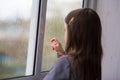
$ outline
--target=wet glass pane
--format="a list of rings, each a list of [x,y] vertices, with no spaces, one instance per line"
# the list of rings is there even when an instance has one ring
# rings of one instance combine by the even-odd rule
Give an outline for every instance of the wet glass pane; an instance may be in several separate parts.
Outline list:
[[[31,33],[32,23],[31,25],[32,20],[31,16],[32,14],[33,0],[0,0],[0,79],[4,79],[9,78],[22,76],[31,75],[34,73],[32,71],[33,67],[33,56],[31,59],[31,72],[28,71],[28,67],[30,71],[30,68],[28,66],[30,56],[34,55],[34,49],[35,37],[31,37]],[[34,25],[33,28],[34,26],[33,33],[36,32]],[[29,50],[33,51],[32,52],[31,54]],[[33,45],[32,46],[32,47],[29,46]]]
[[[82,6],[83,0],[48,0],[47,7],[46,22],[45,32],[44,43],[43,52],[42,67],[42,71],[46,71],[51,69],[51,68],[54,64],[57,58],[56,52],[55,52],[50,49],[49,42],[50,38],[57,37],[55,38],[59,39],[63,46],[65,46],[64,39],[64,19],[67,14],[72,10],[74,9],[81,8]]]

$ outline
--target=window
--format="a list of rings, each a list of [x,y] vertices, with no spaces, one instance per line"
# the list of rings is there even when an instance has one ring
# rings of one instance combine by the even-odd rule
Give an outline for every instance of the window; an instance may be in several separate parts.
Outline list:
[[[56,53],[50,49],[49,44],[50,37],[51,38],[55,37],[60,40],[63,46],[65,46],[64,39],[64,19],[67,14],[72,10],[74,9],[81,8],[82,6],[83,0],[48,0],[47,5],[46,21],[45,33],[44,42],[43,52],[42,63],[42,71],[49,71],[54,64],[57,58]]]
[[[38,7],[39,3],[38,0],[0,0],[0,79],[8,79],[16,77],[27,76],[33,75],[34,67],[35,45],[36,41],[37,25],[37,21]]]
[[[49,71],[52,66],[53,66],[57,58],[56,53],[49,48],[49,39],[53,37],[54,37],[58,38],[61,42],[63,46],[65,46],[64,39],[64,27],[63,29],[64,23],[64,19],[65,17],[71,10],[82,7],[83,0],[0,0],[0,80],[6,79],[19,80],[41,80],[42,78],[41,72],[45,71]]]

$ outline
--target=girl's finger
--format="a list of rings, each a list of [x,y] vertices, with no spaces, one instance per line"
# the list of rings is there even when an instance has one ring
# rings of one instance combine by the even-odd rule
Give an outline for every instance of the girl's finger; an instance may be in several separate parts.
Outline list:
[[[56,41],[56,38],[52,38],[51,37],[50,42]]]
[[[51,40],[50,38],[50,42],[55,42],[59,43],[59,42],[56,38],[52,38]]]

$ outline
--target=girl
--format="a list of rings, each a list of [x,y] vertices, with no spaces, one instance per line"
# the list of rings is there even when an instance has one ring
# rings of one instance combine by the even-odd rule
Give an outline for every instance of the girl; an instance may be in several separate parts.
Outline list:
[[[65,19],[66,26],[65,27],[65,39],[66,45],[65,52],[63,49],[60,43],[56,38],[52,38],[51,41],[51,48],[56,51],[59,56],[61,56],[58,60],[57,62],[51,70],[46,76],[44,79],[45,80],[101,80],[101,63],[102,55],[101,38],[101,24],[100,19],[97,13],[93,10],[89,8],[82,8],[84,9],[80,9],[74,10],[68,14],[66,18]]]

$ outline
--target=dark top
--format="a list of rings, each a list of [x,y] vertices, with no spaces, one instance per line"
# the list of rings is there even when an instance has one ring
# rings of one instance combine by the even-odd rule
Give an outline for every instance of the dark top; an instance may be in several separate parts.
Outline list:
[[[61,56],[60,59],[59,57],[57,62],[50,71],[45,77],[43,80],[70,80],[70,66],[71,60],[72,60],[70,56],[66,55]]]

